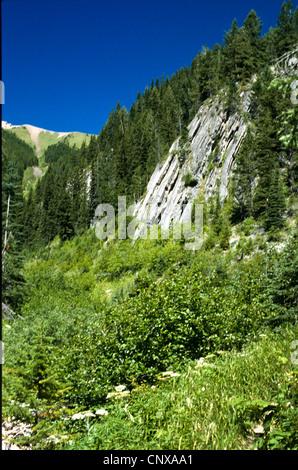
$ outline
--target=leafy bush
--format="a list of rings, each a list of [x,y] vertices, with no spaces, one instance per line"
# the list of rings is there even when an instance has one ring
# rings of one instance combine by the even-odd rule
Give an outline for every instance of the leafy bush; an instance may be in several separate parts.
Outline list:
[[[37,433],[32,441],[34,446],[54,446],[53,442],[46,443],[54,428],[81,435],[82,430],[70,421],[68,430],[63,426],[62,413],[93,410],[108,405],[107,396],[115,386],[123,383],[130,397],[138,387],[148,386],[144,401],[148,399],[159,374],[169,369],[182,373],[187,363],[220,351],[238,351],[263,328],[264,322],[275,318],[285,304],[288,309],[295,306],[295,287],[293,279],[295,268],[295,245],[279,255],[268,255],[267,274],[263,257],[255,255],[245,261],[235,262],[233,252],[228,250],[224,257],[220,249],[212,251],[187,252],[180,243],[172,240],[139,240],[132,249],[131,241],[112,242],[104,247],[90,232],[65,243],[56,241],[24,265],[23,274],[31,290],[21,310],[23,320],[19,318],[11,325],[5,323],[3,339],[6,346],[3,407],[5,415],[25,420],[35,425]],[[152,417],[147,416],[146,439],[155,445],[159,441],[166,447],[172,445],[194,445],[188,425],[179,426],[169,434],[164,431],[167,426],[166,417],[156,419],[158,403]],[[82,447],[103,448],[109,441],[109,432],[117,434],[117,425],[123,418],[123,410],[117,410],[117,419],[105,429],[106,421],[90,418],[88,443],[82,442]],[[130,441],[140,446],[143,439],[136,436],[133,420],[131,425],[115,441],[119,447]],[[251,408],[246,396],[239,418],[241,432],[247,432],[246,421],[252,419]],[[276,427],[284,431],[286,418],[293,420],[283,403],[279,411],[275,409]],[[218,432],[214,428],[206,445],[210,446]],[[141,419],[141,430],[144,417],[139,410],[130,413]],[[204,380],[212,378],[212,370],[206,369]],[[243,369],[241,374],[245,383],[250,380]],[[223,437],[219,437],[218,446],[225,446]],[[233,435],[236,429],[229,427],[225,431]],[[36,416],[44,416],[35,418],[28,409],[36,409]],[[255,420],[257,415],[259,404],[253,414]],[[292,436],[286,435],[289,443]],[[196,444],[204,448],[205,443]],[[98,439],[99,429],[102,433]]]
[[[292,328],[272,332],[268,331],[256,336],[253,341],[243,347],[241,351],[224,352],[220,350],[194,361],[186,361],[182,364],[171,367],[158,374],[154,385],[146,383],[133,387],[128,395],[110,397],[105,405],[108,415],[99,421],[94,417],[91,425],[85,420],[81,425],[85,427],[77,434],[72,434],[68,449],[104,449],[117,450],[142,449],[166,450],[170,449],[209,450],[231,450],[260,448],[269,449],[278,443],[280,449],[295,448],[297,441],[297,425],[294,420],[296,403],[294,399],[293,388],[297,386],[297,376],[289,359],[290,345],[295,332]],[[288,426],[285,432],[278,428],[277,419],[280,415],[281,396],[286,389],[292,390],[284,395],[284,426]],[[270,422],[272,436],[267,438],[267,421]],[[262,425],[261,436],[255,431]],[[273,443],[273,435],[278,436]]]

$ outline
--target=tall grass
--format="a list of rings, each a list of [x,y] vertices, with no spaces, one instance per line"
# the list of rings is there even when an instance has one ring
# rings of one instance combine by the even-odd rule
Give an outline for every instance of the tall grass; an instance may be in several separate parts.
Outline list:
[[[135,389],[128,395],[114,400],[106,406],[108,416],[89,427],[85,435],[81,434],[74,438],[70,447],[74,449],[104,449],[167,450],[171,449],[194,450],[231,450],[248,449],[261,446],[267,431],[262,427],[266,418],[270,418],[270,432],[279,428],[277,416],[284,409],[295,413],[296,396],[292,389],[298,385],[295,379],[295,366],[291,361],[291,342],[296,338],[293,328],[258,335],[253,343],[246,345],[241,352],[224,352],[218,351],[214,354],[171,369],[173,374],[159,375],[155,386],[143,385]],[[298,439],[297,429],[291,429],[291,439]],[[282,447],[283,443],[281,438],[276,442]]]

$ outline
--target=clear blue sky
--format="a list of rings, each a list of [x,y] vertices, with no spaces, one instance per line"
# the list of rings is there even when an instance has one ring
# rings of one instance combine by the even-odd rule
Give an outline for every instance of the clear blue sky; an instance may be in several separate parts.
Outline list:
[[[250,10],[254,9],[263,22],[262,35],[276,24],[283,0],[83,0],[2,0],[2,79],[5,85],[5,103],[2,107],[2,119],[15,124],[30,124],[54,131],[77,131],[98,134],[105,123],[111,110],[118,102],[129,110],[139,91],[143,92],[152,79],[170,76],[181,67],[188,66],[204,45],[212,48],[215,43],[222,43],[224,32],[229,30],[235,17],[241,26]],[[293,1],[295,8],[298,2]]]

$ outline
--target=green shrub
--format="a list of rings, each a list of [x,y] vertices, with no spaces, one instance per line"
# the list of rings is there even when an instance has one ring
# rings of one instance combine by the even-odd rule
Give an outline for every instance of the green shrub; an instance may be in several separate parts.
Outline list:
[[[191,174],[191,173],[188,172],[183,176],[183,180],[186,187],[193,187],[197,185],[198,183],[197,179],[193,178]]]

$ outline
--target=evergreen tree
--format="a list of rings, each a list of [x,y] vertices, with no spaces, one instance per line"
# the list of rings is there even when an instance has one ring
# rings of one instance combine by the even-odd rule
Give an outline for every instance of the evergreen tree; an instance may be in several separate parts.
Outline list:
[[[220,90],[223,81],[222,79],[223,71],[222,52],[222,48],[219,44],[215,44],[211,52],[210,57],[209,77],[210,95],[213,96],[217,94]]]
[[[253,134],[250,126],[247,131],[247,134],[236,157],[236,165],[233,177],[233,195],[235,199],[234,204],[234,220],[242,219],[254,216],[253,193],[256,177],[256,148]]]
[[[103,202],[101,188],[101,164],[100,155],[97,155],[96,159],[94,159],[91,166],[90,189],[90,221],[94,216],[97,205]]]
[[[33,247],[37,247],[43,244],[41,226],[40,222],[42,218],[43,214],[43,180],[39,179],[36,186],[31,202],[32,206],[32,219],[27,219],[30,225],[29,224],[28,230],[30,243],[31,243]],[[27,199],[27,204],[29,202]]]
[[[298,266],[298,241],[297,234],[293,234],[284,250],[279,254],[278,259],[268,271],[268,286],[267,288],[270,300],[275,308],[277,313],[277,318],[274,319],[276,325],[276,321],[278,318],[280,324],[284,320],[288,321],[290,319],[297,322],[298,302],[297,272]]]
[[[238,89],[235,77],[232,76],[229,80],[227,85],[227,89],[224,101],[224,107],[228,117],[234,113],[239,109],[239,105],[240,103]]]
[[[222,207],[220,199],[219,190],[219,179],[217,182],[217,188],[215,200],[215,204],[213,204],[212,211],[212,216],[211,225],[214,232],[217,237],[220,233],[222,228]]]
[[[273,28],[271,27],[266,35],[263,36],[262,41],[263,48],[264,52],[264,60],[268,63],[270,63],[275,60],[278,56],[277,46],[278,38],[277,40],[278,35],[277,28]]]
[[[56,190],[57,188],[54,176],[52,165],[50,165],[44,179],[43,186],[42,204],[42,208],[41,217],[39,225],[39,230],[42,243],[46,245],[56,236],[58,227],[57,222],[57,194]]]
[[[253,73],[259,70],[264,63],[264,54],[263,45],[260,38],[262,28],[262,24],[260,18],[258,18],[256,12],[252,9],[244,22],[244,34],[246,41],[247,55],[245,60],[244,65],[246,72],[246,78],[249,79]]]
[[[227,250],[229,247],[229,242],[231,235],[231,229],[230,222],[227,216],[227,213],[225,217],[224,215],[222,218],[221,229],[219,235],[220,246],[223,250]]]
[[[21,183],[17,168],[17,164],[15,160],[10,160],[7,165],[6,172],[3,177],[2,184],[2,231],[2,299],[4,303],[9,305],[11,308],[16,309],[21,305],[25,292],[25,283],[21,271],[21,267],[23,263],[23,255],[21,251],[22,235],[22,226],[21,221],[23,206],[21,187]]]
[[[96,159],[97,156],[99,151],[99,148],[96,136],[92,135],[90,139],[89,145],[88,145],[86,154],[87,158],[87,162],[89,165],[92,161],[92,160]]]
[[[65,197],[67,201],[71,200],[71,208],[69,216],[70,220],[69,227],[67,228],[73,227],[75,233],[80,233],[88,227],[90,223],[89,217],[90,211],[90,201],[88,192],[87,181],[87,173],[84,167],[84,162],[82,165],[78,166],[73,169],[72,176],[69,182],[69,197]]]
[[[298,31],[296,22],[297,20],[297,14],[294,10],[292,1],[288,0],[283,3],[281,10],[278,17],[277,26],[277,42],[276,46],[278,54],[281,55],[286,52],[292,49],[292,48],[298,41]]]
[[[242,60],[243,42],[242,44],[243,35],[241,31],[238,27],[237,21],[235,18],[230,29],[225,35],[224,38],[223,61],[224,59],[224,73],[227,78],[236,81],[240,79],[240,77],[242,66]]]
[[[276,168],[271,172],[270,179],[270,184],[268,193],[267,204],[264,221],[266,230],[268,231],[274,229],[274,230],[282,228],[284,224],[284,220],[283,216],[286,209],[285,198],[284,194],[282,181],[280,175],[280,171],[277,165]]]
[[[268,192],[271,182],[272,169],[279,165],[279,153],[281,150],[281,143],[278,138],[279,126],[279,118],[284,104],[279,92],[275,88],[271,88],[269,84],[273,81],[273,76],[270,70],[267,68],[254,85],[255,98],[257,105],[254,110],[255,116],[255,121],[256,165],[256,169],[258,180],[254,195],[254,208],[256,216],[262,216],[266,212],[268,205]]]
[[[72,220],[73,220],[71,212],[72,207],[70,194],[66,189],[62,183],[60,186],[57,186],[57,205],[56,210],[57,230],[57,234],[63,241],[71,238],[74,234],[74,229]]]
[[[294,26],[296,34],[297,37],[298,31],[298,7],[297,5],[294,15]]]
[[[22,186],[22,181],[19,174],[15,158],[8,161],[6,170],[2,180],[2,223],[3,233],[2,244],[4,252],[7,252],[8,238],[13,238],[15,247],[17,247],[21,241],[22,235],[21,215],[23,209]]]
[[[291,78],[284,79],[280,78],[275,78],[271,83],[269,89],[276,89],[281,93],[280,101],[284,101],[283,111],[280,113],[278,123],[277,122],[279,140],[282,144],[283,156],[287,163],[287,183],[292,193],[297,194],[298,164],[298,141],[297,137],[298,121],[298,110],[297,105],[294,104],[292,99],[297,89],[296,84],[296,80]]]
[[[33,246],[33,242],[32,244],[33,239],[32,228],[34,216],[34,198],[33,189],[31,186],[27,200],[25,200],[24,205],[23,221],[24,225],[24,247],[28,250],[30,250]]]

